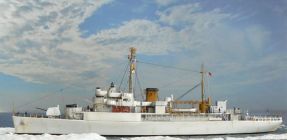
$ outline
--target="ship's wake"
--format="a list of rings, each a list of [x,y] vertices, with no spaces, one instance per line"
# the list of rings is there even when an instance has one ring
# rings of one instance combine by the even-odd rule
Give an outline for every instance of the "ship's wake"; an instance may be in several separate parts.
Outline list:
[[[273,134],[269,134],[251,135],[249,136],[245,135],[239,136],[241,135],[229,136],[223,136],[225,135],[220,136],[216,136],[198,137],[182,137],[162,136],[141,137],[104,137],[99,135],[95,133],[79,134],[58,135],[43,134],[41,135],[33,135],[21,134],[23,135],[14,134],[14,128],[0,128],[0,140],[20,140],[18,139],[25,140],[76,140],[101,140],[112,139],[133,140],[246,140],[244,139],[252,140],[265,139],[263,140],[270,139],[276,140],[279,139],[287,139],[287,127],[285,126],[284,126],[279,129],[284,130],[284,132]]]
[[[106,140],[106,138],[99,135],[95,133],[80,134],[76,134],[60,135],[52,135],[48,134],[36,135],[29,135],[25,134],[17,135],[19,134],[14,134],[14,128],[0,128],[0,140]]]

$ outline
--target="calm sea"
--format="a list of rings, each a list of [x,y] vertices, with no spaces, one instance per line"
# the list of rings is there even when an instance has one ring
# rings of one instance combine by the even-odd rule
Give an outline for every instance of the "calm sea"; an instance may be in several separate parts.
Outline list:
[[[12,117],[12,113],[0,113],[0,127],[13,127]]]

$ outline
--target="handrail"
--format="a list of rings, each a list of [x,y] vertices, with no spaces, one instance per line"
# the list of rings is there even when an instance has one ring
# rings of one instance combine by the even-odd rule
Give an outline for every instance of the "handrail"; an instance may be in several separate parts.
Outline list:
[[[192,121],[199,120],[217,120],[230,121],[227,118],[226,114],[142,114],[142,120],[145,121],[164,121],[181,120],[185,121],[190,120],[194,120]],[[282,120],[282,117],[278,116],[241,116],[241,119],[239,120],[246,121],[278,121]]]
[[[14,113],[13,116],[25,117],[36,118],[53,118],[57,119],[62,118],[61,116],[57,117],[49,117],[43,114],[32,113],[28,113],[24,112],[26,113]]]
[[[268,115],[264,116],[245,116],[244,119],[245,120],[260,121],[277,121],[282,120],[282,117],[278,116],[273,116]]]

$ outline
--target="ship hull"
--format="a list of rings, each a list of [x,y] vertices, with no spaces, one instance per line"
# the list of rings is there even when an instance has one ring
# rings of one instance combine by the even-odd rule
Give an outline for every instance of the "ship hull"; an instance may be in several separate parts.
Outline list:
[[[97,133],[101,135],[115,135],[119,136],[121,135],[132,136],[139,135],[137,136],[154,135],[205,135],[228,134],[253,133],[258,133],[269,132],[274,131],[280,127],[282,120],[278,121],[174,121],[170,122],[162,121],[163,122],[155,121],[116,121],[97,121],[77,120],[61,119],[41,118],[27,117],[13,116],[13,120],[15,128],[15,132],[21,134],[40,134],[44,133],[55,134],[83,133]]]

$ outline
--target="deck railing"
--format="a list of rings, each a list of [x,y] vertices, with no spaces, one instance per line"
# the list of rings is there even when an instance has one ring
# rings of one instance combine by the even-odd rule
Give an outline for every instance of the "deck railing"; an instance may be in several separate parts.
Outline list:
[[[142,116],[142,120],[145,121],[227,121],[232,120],[227,116],[231,114],[226,114],[222,113],[224,114],[143,114]],[[245,121],[278,121],[282,120],[282,117],[278,116],[247,116],[241,115],[243,116],[240,116],[239,120]]]
[[[61,116],[49,117],[44,114],[30,113],[25,113],[27,112],[23,113],[13,113],[13,116],[27,117],[40,118],[64,118]]]
[[[278,116],[244,116],[243,119],[244,120],[260,121],[278,121],[282,120],[282,117]]]
[[[210,120],[217,121],[223,120],[221,121],[229,121],[227,114],[184,114],[154,114],[148,113],[150,114],[142,114],[142,121],[206,121]],[[280,116],[247,116],[244,115],[240,116],[239,120],[248,121],[282,121],[282,117]],[[57,119],[64,118],[64,116],[50,117],[46,116],[45,114],[27,113],[14,113],[13,116],[29,117],[38,118],[52,118]]]
[[[216,120],[223,120],[222,114],[143,114],[142,116],[142,120],[145,121],[193,121]]]

